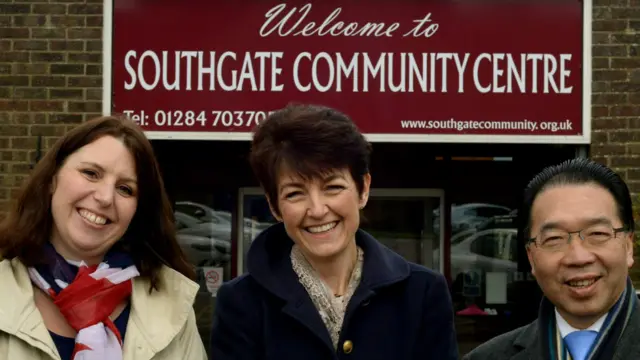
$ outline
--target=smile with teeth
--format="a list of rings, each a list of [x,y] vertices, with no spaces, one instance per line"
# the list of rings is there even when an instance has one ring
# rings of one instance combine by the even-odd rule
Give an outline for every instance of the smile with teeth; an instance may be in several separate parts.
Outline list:
[[[81,217],[90,222],[97,225],[104,225],[107,223],[108,219],[104,217],[98,215],[92,212],[85,209],[80,209],[78,212]]]
[[[338,223],[339,222],[335,221],[333,222],[318,226],[314,226],[305,228],[308,232],[315,233],[321,233],[329,231],[333,229]]]
[[[595,283],[598,279],[599,278],[591,278],[593,279],[589,279],[572,281],[566,282],[569,286],[578,288],[582,288],[590,286]]]

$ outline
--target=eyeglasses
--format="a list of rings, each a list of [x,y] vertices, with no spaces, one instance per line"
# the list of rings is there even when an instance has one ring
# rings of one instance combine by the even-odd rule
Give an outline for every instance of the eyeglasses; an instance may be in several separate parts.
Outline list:
[[[616,237],[618,233],[627,231],[625,227],[614,228],[610,225],[599,224],[601,225],[594,225],[579,231],[569,232],[557,229],[550,229],[544,230],[535,237],[530,239],[527,243],[534,243],[539,248],[546,251],[555,252],[565,251],[569,246],[571,239],[571,234],[578,234],[583,243],[586,248],[596,249],[601,247],[608,243],[611,239]]]

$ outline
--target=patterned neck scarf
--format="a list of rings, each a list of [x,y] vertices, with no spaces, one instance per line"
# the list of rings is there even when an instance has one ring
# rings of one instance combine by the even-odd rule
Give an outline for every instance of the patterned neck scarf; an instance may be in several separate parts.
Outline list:
[[[609,312],[602,327],[599,332],[597,337],[588,354],[585,360],[605,360],[612,359],[617,344],[623,333],[636,306],[637,298],[636,292],[630,279],[627,279],[627,286],[619,299]],[[542,349],[547,349],[543,355],[545,360],[567,360],[571,358],[556,324],[555,307],[545,296],[540,306],[538,321],[540,340],[542,343]]]
[[[328,331],[334,347],[336,350],[347,306],[350,300],[359,284],[361,279],[363,260],[363,252],[361,248],[357,247],[357,259],[356,264],[352,272],[347,288],[346,293],[341,296],[335,296],[306,259],[300,250],[297,245],[293,245],[290,255],[294,272],[297,274],[299,281],[306,290],[319,313]]]
[[[45,258],[48,264],[35,266],[28,269],[31,280],[35,285],[50,296],[70,326],[77,332],[72,360],[122,360],[122,337],[115,325],[109,317],[118,305],[128,298],[132,291],[132,278],[140,275],[131,258],[125,253],[109,251],[100,265],[88,266],[83,262],[75,264],[59,255],[51,244],[47,243],[44,248]]]

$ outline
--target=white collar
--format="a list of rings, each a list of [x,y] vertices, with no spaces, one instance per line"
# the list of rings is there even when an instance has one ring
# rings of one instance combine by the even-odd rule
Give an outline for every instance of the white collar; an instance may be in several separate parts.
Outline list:
[[[581,331],[575,328],[568,324],[568,323],[559,313],[555,308],[556,323],[562,337],[563,338],[569,334],[576,331]],[[606,314],[601,317],[593,324],[586,329],[582,330],[592,330],[596,332],[599,332],[606,318],[607,314]]]

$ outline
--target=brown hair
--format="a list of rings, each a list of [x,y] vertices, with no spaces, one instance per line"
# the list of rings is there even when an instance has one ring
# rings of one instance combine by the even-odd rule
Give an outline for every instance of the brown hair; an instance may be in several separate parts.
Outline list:
[[[304,179],[319,177],[335,169],[348,169],[360,193],[364,186],[364,177],[369,171],[371,146],[348,116],[334,109],[322,106],[290,104],[283,109],[274,112],[255,129],[250,156],[250,164],[275,211],[279,213],[277,206],[277,187],[279,172],[283,166],[296,172]]]
[[[123,238],[115,245],[130,253],[141,275],[151,281],[151,290],[158,289],[158,275],[160,268],[164,264],[192,279],[195,277],[194,270],[186,259],[177,241],[172,210],[152,147],[144,134],[134,122],[126,118],[109,116],[97,118],[77,126],[56,142],[35,167],[30,176],[24,183],[18,196],[7,216],[0,225],[0,254],[7,259],[17,258],[28,267],[43,262],[43,252],[39,251],[50,238],[53,224],[51,209],[52,195],[50,189],[54,177],[70,155],[82,147],[104,136],[111,136],[121,140],[131,153],[135,160],[138,183],[138,204],[136,212]]]

